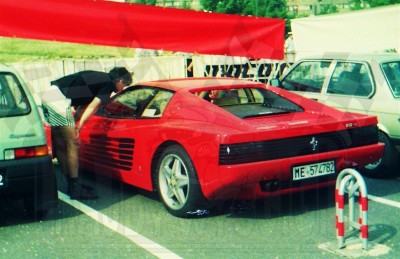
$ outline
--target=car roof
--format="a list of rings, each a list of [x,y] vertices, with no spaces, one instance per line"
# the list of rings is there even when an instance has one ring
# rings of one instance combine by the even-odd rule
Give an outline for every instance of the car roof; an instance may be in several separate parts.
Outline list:
[[[14,70],[12,69],[8,66],[4,64],[0,63],[0,71],[10,72]]]
[[[302,60],[319,59],[330,60],[334,59],[343,60],[366,61],[369,62],[373,61],[378,62],[383,62],[396,60],[400,60],[400,54],[398,53],[380,53],[376,52],[378,53],[326,53],[319,55],[308,56],[300,59]]]
[[[160,80],[156,81],[142,82],[136,85],[143,85],[150,86],[159,87],[175,91],[178,91],[184,89],[188,91],[192,90],[214,88],[223,88],[230,87],[228,88],[237,87],[250,87],[259,86],[257,87],[263,86],[263,84],[252,81],[234,78],[210,77],[197,77],[193,78],[181,78]]]

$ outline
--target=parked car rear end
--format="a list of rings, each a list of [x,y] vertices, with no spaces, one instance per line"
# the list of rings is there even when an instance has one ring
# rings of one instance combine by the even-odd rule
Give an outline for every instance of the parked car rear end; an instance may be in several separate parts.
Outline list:
[[[0,198],[13,199],[23,199],[27,213],[36,218],[43,218],[49,209],[55,207],[57,203],[57,187],[51,158],[49,153],[43,126],[39,113],[33,98],[29,90],[23,81],[14,70],[6,66],[0,64],[0,178]]]

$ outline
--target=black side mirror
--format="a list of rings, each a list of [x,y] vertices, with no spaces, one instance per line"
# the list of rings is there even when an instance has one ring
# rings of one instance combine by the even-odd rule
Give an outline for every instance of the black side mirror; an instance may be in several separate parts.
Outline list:
[[[272,86],[279,87],[280,85],[279,79],[273,78],[275,79],[271,79],[270,81],[270,85]]]

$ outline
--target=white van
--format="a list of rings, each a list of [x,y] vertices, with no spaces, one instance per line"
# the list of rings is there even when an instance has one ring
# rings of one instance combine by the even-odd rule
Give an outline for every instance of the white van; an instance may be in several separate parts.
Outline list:
[[[39,113],[33,98],[27,87],[15,71],[8,67],[0,64],[0,198],[22,198],[24,202],[25,208],[28,214],[38,219],[44,217],[49,209],[56,206],[57,202],[57,190],[56,181],[51,158],[49,153],[43,126]]]

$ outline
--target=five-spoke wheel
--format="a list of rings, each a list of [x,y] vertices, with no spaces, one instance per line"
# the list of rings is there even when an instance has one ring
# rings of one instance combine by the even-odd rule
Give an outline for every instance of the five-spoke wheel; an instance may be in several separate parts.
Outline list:
[[[184,149],[176,144],[165,149],[160,158],[157,170],[157,184],[159,195],[164,205],[171,214],[180,217],[188,217],[192,215],[197,211],[203,211],[203,206],[204,198],[202,194],[197,175],[192,162]]]

